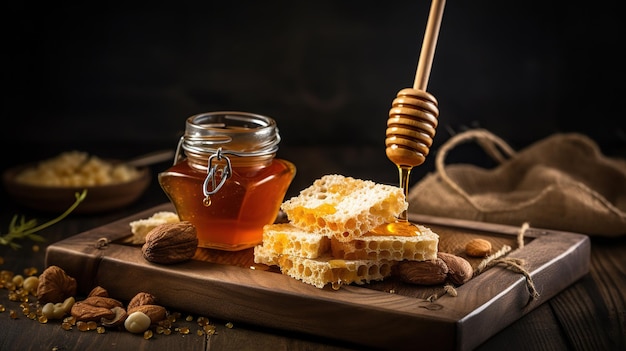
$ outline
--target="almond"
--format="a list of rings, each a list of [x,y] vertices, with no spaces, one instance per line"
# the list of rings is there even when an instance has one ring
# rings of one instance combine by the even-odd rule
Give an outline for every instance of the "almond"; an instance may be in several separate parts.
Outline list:
[[[157,298],[153,295],[149,293],[145,292],[139,292],[132,298],[128,304],[127,309],[131,309],[138,306],[145,305],[151,305],[155,303]]]
[[[484,257],[488,256],[491,252],[492,246],[489,241],[484,239],[477,238],[469,241],[466,245],[465,251],[468,256],[475,257]]]
[[[111,310],[110,308],[94,306],[89,304],[82,301],[80,301],[73,304],[71,310],[71,315],[78,321],[99,321],[104,318],[105,319],[110,319],[115,317],[116,312]]]
[[[96,307],[101,307],[109,309],[111,309],[115,307],[123,307],[123,303],[118,300],[109,297],[97,296],[89,296],[82,301],[83,302]]]
[[[128,309],[128,313],[129,315],[135,312],[142,312],[150,318],[152,324],[156,324],[161,321],[165,319],[167,314],[167,310],[163,307],[159,305],[139,305]]]
[[[146,241],[142,247],[142,253],[145,259],[153,263],[168,264],[172,264],[190,260],[195,254],[198,243],[197,232],[195,226],[191,223],[187,221],[182,221],[177,223],[168,223],[160,225],[152,229],[145,237]]]
[[[88,295],[89,297],[93,296],[108,297],[108,291],[102,287],[101,286],[97,286],[93,288]]]
[[[450,253],[438,252],[437,257],[445,262],[448,268],[448,278],[452,283],[457,285],[461,285],[465,283],[471,279],[473,275],[473,269],[470,263],[462,257],[451,254]]]
[[[403,282],[421,285],[434,285],[443,283],[447,276],[448,268],[443,260],[438,258],[434,260],[418,261],[402,261],[397,263],[394,267],[394,274],[398,276]]]

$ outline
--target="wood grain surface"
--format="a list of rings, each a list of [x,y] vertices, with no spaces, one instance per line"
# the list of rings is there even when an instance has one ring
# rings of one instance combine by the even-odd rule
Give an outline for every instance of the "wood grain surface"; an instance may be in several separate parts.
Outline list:
[[[203,250],[194,260],[174,265],[159,265],[146,261],[141,254],[140,247],[115,243],[131,234],[129,223],[134,220],[149,217],[156,212],[174,209],[167,203],[112,223],[68,238],[47,247],[46,266],[57,265],[77,279],[80,293],[86,294],[95,286],[104,286],[112,296],[128,301],[138,292],[145,291],[157,296],[162,304],[178,309],[214,316],[224,319],[336,339],[369,347],[403,349],[416,337],[423,340],[423,346],[463,350],[473,349],[589,272],[589,238],[579,234],[530,229],[524,233],[527,243],[506,256],[522,259],[535,284],[541,288],[541,298],[531,301],[525,277],[503,267],[495,266],[457,288],[458,296],[454,297],[445,294],[442,287],[425,287],[403,283],[395,278],[371,284],[345,286],[336,291],[329,286],[319,289],[276,272],[265,269],[249,269],[254,266],[252,251],[230,252]],[[412,220],[431,227],[441,238],[439,250],[464,256],[464,244],[472,238],[481,237],[494,242],[496,251],[504,245],[515,247],[519,228],[422,216],[411,216]],[[379,333],[363,333],[373,321],[377,321]],[[105,247],[97,246],[104,238],[110,243]],[[468,258],[475,268],[481,260]]]

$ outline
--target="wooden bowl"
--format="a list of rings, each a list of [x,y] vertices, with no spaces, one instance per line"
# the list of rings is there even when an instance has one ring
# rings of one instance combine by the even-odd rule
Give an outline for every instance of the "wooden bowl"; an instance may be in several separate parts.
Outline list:
[[[94,213],[103,212],[120,208],[130,204],[139,198],[149,186],[151,179],[151,174],[148,168],[144,167],[138,168],[140,176],[128,182],[106,185],[82,187],[67,187],[39,186],[20,183],[15,181],[16,176],[23,170],[35,165],[31,164],[14,167],[4,172],[3,182],[8,194],[14,198],[16,202],[32,209],[48,212],[62,213],[70,207],[76,200],[76,193],[80,193],[87,188],[87,196],[72,213]]]

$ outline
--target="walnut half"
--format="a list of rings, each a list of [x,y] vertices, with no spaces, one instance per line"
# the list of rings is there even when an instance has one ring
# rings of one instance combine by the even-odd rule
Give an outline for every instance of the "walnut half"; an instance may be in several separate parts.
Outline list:
[[[76,279],[66,274],[66,273],[62,268],[53,265],[46,268],[39,277],[39,282],[37,290],[37,297],[39,302],[43,304],[50,302],[55,303],[62,302],[67,298],[76,295],[77,285]]]
[[[151,230],[146,236],[146,241],[142,248],[143,257],[150,262],[164,264],[173,264],[189,260],[194,256],[198,245],[197,231],[194,225],[187,221],[182,221],[177,223],[168,223],[160,225]]]

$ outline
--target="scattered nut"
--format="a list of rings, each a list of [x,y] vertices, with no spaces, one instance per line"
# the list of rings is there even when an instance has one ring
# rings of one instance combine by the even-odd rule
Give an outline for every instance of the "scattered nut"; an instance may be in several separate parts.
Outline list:
[[[18,274],[14,276],[13,275],[12,282],[16,287],[20,287],[22,286],[24,281],[24,277],[22,275]]]
[[[465,251],[468,256],[475,257],[484,257],[488,256],[491,252],[492,246],[489,241],[484,239],[477,238],[469,241],[466,246]]]
[[[39,283],[39,278],[36,276],[30,276],[23,280],[22,288],[30,293],[36,294]]]
[[[115,307],[111,309],[115,314],[116,315],[112,318],[101,318],[100,322],[103,326],[108,327],[115,327],[120,326],[124,323],[128,316],[128,315],[125,309],[121,307]]]
[[[133,297],[128,304],[127,307],[129,310],[135,307],[143,305],[150,305],[155,304],[157,298],[153,295],[145,292],[140,292]]]
[[[92,296],[109,297],[108,292],[107,290],[100,286],[96,286],[96,287],[92,289],[90,293],[87,295],[90,297]]]
[[[182,221],[177,223],[168,223],[157,226],[148,233],[145,238],[145,243],[142,247],[142,253],[145,259],[153,263],[168,264],[172,264],[190,260],[195,254],[198,243],[197,232],[195,226],[191,223],[187,221]]]
[[[72,277],[68,276],[64,270],[57,266],[50,266],[45,269],[39,277],[39,283],[37,289],[37,297],[39,302],[44,304],[50,302],[54,303],[63,301],[67,298],[76,294],[77,286],[76,280]]]
[[[71,315],[78,321],[99,321],[103,318],[108,319],[114,318],[116,313],[109,308],[103,307],[94,306],[84,302],[85,301],[79,301],[74,303],[71,309]]]
[[[434,260],[418,261],[402,261],[397,263],[394,267],[394,274],[398,276],[403,281],[407,283],[423,285],[434,285],[443,283],[447,277],[448,268],[443,260],[439,258]]]
[[[139,305],[128,309],[128,313],[131,314],[135,312],[142,312],[150,318],[152,324],[156,324],[166,318],[167,312],[165,308],[161,306],[157,305]]]
[[[69,297],[63,302],[55,303],[49,302],[45,304],[42,308],[42,313],[46,318],[51,319],[60,319],[70,312],[71,309],[75,302],[74,297]]]
[[[462,257],[447,253],[442,252],[438,252],[437,257],[445,262],[448,268],[448,278],[452,283],[457,285],[461,285],[465,283],[471,279],[473,275],[473,269],[470,263]]]
[[[151,325],[151,321],[149,317],[145,313],[138,311],[129,314],[124,322],[124,326],[126,330],[132,333],[142,333],[148,329]]]
[[[60,306],[56,306],[56,305],[60,305],[62,303],[57,303],[57,304],[50,302],[48,302],[43,306],[41,311],[44,316],[48,319],[62,319],[65,314],[65,312],[61,310]]]
[[[115,299],[109,297],[95,296],[90,296],[85,299],[85,300],[81,301],[81,302],[97,307],[103,307],[109,309],[111,309],[115,307],[123,307],[123,303]]]

